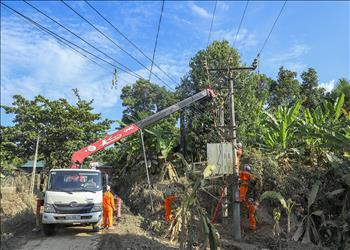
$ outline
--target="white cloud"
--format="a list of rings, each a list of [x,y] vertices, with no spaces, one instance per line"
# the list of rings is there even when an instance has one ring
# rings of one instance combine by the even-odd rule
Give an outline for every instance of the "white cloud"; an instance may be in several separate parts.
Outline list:
[[[286,52],[281,53],[273,55],[268,59],[269,64],[274,68],[277,68],[281,66],[287,67],[286,68],[299,73],[306,69],[308,67],[301,59],[303,56],[309,52],[310,48],[308,45],[304,44],[298,44],[294,45]]]
[[[307,54],[310,49],[310,48],[308,45],[304,44],[297,44],[290,48],[291,49],[287,52],[279,54],[277,54],[273,56],[269,59],[269,62],[274,63],[278,63],[288,61],[294,59],[296,59],[305,54]]]
[[[203,18],[212,18],[212,14],[211,14],[205,9],[199,6],[192,2],[190,5],[190,7],[193,13]]]
[[[83,99],[95,99],[94,106],[97,111],[102,111],[106,108],[110,108],[116,105],[121,91],[111,90],[112,68],[108,71],[97,66],[87,59],[79,55],[66,46],[62,45],[52,38],[50,38],[31,26],[11,17],[2,17],[1,44],[1,100],[3,104],[8,104],[12,102],[12,96],[19,93],[28,99],[40,94],[53,99],[60,98],[66,98],[73,102],[75,101],[72,89],[77,87]]]
[[[218,8],[223,9],[221,10],[225,11],[229,10],[229,5],[223,1],[219,1],[218,4]]]
[[[295,72],[300,72],[304,71],[307,67],[307,65],[299,61],[295,62],[287,62],[283,64],[284,67],[288,69]]]
[[[111,84],[113,68],[99,61],[107,70],[100,67],[58,42],[53,38],[43,33],[21,19],[10,16],[1,16],[1,103],[5,105],[12,103],[12,95],[19,94],[29,99],[39,94],[51,99],[66,98],[72,103],[76,101],[72,89],[77,87],[83,99],[95,99],[93,106],[97,112],[101,112],[106,118],[119,105],[120,97],[120,92],[123,86],[133,84],[137,79],[119,70],[117,89],[111,89]],[[155,62],[178,83],[180,78],[188,69],[187,63],[189,58],[185,57],[185,53],[172,52],[166,51],[162,53],[160,49],[156,56]],[[81,36],[114,57],[120,53],[110,42],[86,26],[82,25],[78,27],[74,20],[64,19],[64,23]],[[70,40],[92,51],[93,49],[82,43],[68,33],[54,26],[50,26],[46,21],[45,26]],[[176,85],[161,72],[158,68],[154,67],[153,71],[174,89]],[[149,73],[146,69],[139,67],[133,72],[148,79]],[[153,76],[151,81],[164,87],[164,83]],[[151,65],[149,60],[145,66]],[[36,16],[36,20],[42,21]]]
[[[236,38],[237,29],[236,31],[235,29],[229,30],[218,30],[213,32],[213,39],[215,40],[219,40],[224,39],[230,42],[231,46],[235,41],[234,47],[235,47],[239,49],[244,49],[251,48],[256,46],[258,41],[257,40],[255,34],[250,32],[246,29],[242,28]]]
[[[332,79],[334,80],[328,81],[330,82],[321,83],[320,86],[321,87],[325,89],[327,93],[328,92],[331,92],[334,88],[336,84],[336,80]]]
[[[180,17],[176,15],[168,14],[167,18],[168,18],[174,21],[174,23],[180,25],[180,26],[184,24],[187,25],[191,25],[192,23],[188,20],[184,18]]]

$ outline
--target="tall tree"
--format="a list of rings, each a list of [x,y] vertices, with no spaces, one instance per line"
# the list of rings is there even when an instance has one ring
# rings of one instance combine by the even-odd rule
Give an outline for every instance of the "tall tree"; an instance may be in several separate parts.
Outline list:
[[[49,168],[57,168],[68,167],[70,164],[70,158],[72,153],[77,150],[102,137],[105,133],[104,131],[110,127],[111,121],[106,119],[101,121],[101,115],[97,113],[93,113],[92,101],[86,101],[81,99],[77,90],[75,88],[74,92],[78,100],[75,105],[70,104],[66,99],[50,100],[40,95],[35,97],[34,100],[28,100],[20,95],[14,95],[12,106],[1,106],[7,114],[15,114],[12,127],[2,128],[4,132],[11,129],[11,135],[7,137],[9,142],[13,143],[16,147],[13,153],[18,157],[24,159],[28,159],[32,157],[34,153],[36,138],[40,135],[40,144],[39,149],[40,157],[44,159]]]
[[[345,78],[340,78],[335,87],[332,91],[331,93],[331,97],[334,101],[335,100],[343,94],[345,95],[344,100],[344,107],[347,112],[350,112],[350,81]]]
[[[296,79],[297,73],[290,70],[283,68],[285,67],[280,67],[277,80],[272,83],[270,87],[269,107],[273,109],[277,109],[279,105],[280,106],[285,106],[289,107],[296,102],[300,95],[300,86],[298,80]]]
[[[2,173],[7,173],[12,172],[13,169],[18,165],[24,162],[23,161],[23,160],[18,157],[16,157],[16,152],[17,146],[15,143],[11,142],[12,130],[14,130],[10,127],[1,126],[0,129],[1,140],[0,149],[0,160],[1,160],[0,164],[1,168],[0,169]]]
[[[206,144],[209,142],[220,142],[224,140],[228,140],[224,133],[219,132],[219,128],[214,126],[219,125],[219,110],[222,106],[225,110],[225,115],[226,125],[229,120],[229,109],[227,104],[228,98],[228,83],[229,74],[227,68],[232,67],[244,66],[240,60],[240,56],[236,50],[230,46],[229,41],[214,41],[206,50],[200,50],[189,62],[190,70],[187,75],[183,78],[182,83],[177,89],[177,95],[182,99],[202,90],[209,87],[212,88],[217,95],[213,102],[206,102],[196,103],[181,114],[181,131],[186,131],[186,133],[182,133],[182,142],[186,141],[186,151],[190,154],[194,155],[194,159],[198,160],[205,157],[206,153]],[[259,90],[258,78],[255,74],[245,71],[234,71],[234,77],[236,120],[238,131],[237,135],[239,140],[245,142],[250,141],[251,137],[250,131],[254,130],[257,117],[251,110],[258,105],[262,98],[264,91]],[[215,72],[208,69],[220,69]]]
[[[128,124],[133,123],[147,117],[168,107],[176,102],[176,99],[174,93],[165,89],[166,88],[142,79],[137,81],[132,85],[123,87],[121,96],[122,104],[125,108],[123,112],[122,124]],[[144,132],[144,138],[146,150],[149,159],[155,159],[161,154],[159,144],[160,141],[174,145],[178,142],[179,129],[176,126],[178,114],[174,114],[156,123],[149,126]],[[118,165],[122,162],[128,165],[132,165],[135,158],[142,154],[138,135],[135,135],[128,140],[128,142],[122,145],[118,145],[119,148],[114,165]],[[158,167],[154,167],[151,171],[158,172]]]
[[[312,109],[320,105],[324,96],[324,89],[319,87],[318,80],[318,78],[316,70],[312,68],[309,68],[309,69],[301,74],[302,83],[301,84],[301,97],[303,100],[303,105],[304,107]]]
[[[174,93],[165,89],[165,87],[161,87],[146,80],[139,80],[133,85],[124,87],[121,94],[122,104],[125,108],[123,112],[123,116],[122,121],[127,124],[135,122],[147,117],[168,107],[176,102],[176,99]],[[165,137],[172,137],[177,136],[178,130],[175,126],[178,118],[178,114],[174,114],[167,118],[160,121],[156,124],[151,125],[149,129],[155,129],[158,131],[162,131]]]

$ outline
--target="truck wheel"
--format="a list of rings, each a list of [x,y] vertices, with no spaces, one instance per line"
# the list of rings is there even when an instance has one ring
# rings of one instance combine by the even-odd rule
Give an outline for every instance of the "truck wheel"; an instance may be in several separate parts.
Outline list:
[[[50,236],[54,234],[55,232],[55,225],[53,224],[43,224],[43,231],[46,236]]]
[[[99,232],[100,230],[100,228],[99,223],[94,223],[93,225],[92,223],[92,228],[94,232]]]

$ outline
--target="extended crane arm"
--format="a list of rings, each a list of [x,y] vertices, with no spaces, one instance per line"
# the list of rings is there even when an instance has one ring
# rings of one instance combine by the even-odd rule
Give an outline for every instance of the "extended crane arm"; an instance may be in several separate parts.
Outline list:
[[[84,162],[85,158],[92,154],[93,154],[110,145],[115,143],[123,138],[132,134],[143,128],[156,122],[168,116],[181,109],[190,105],[195,102],[200,100],[206,97],[215,97],[214,92],[210,89],[206,89],[175,104],[156,113],[136,123],[123,128],[112,134],[80,150],[73,153],[71,160],[73,165],[72,164],[71,168],[79,168],[77,164],[81,164]]]

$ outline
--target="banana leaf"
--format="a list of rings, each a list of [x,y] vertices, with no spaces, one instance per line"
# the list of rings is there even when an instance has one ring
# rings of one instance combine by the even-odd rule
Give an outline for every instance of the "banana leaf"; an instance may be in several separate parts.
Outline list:
[[[335,105],[335,110],[334,121],[337,121],[338,120],[341,113],[341,111],[343,106],[345,95],[346,94],[342,94],[339,98],[337,98]]]
[[[278,192],[272,191],[267,191],[265,192],[261,195],[260,200],[261,201],[265,199],[275,199],[279,201],[283,208],[287,209],[287,204],[285,200],[282,195]]]
[[[308,197],[308,209],[310,209],[310,208],[315,201],[317,194],[319,189],[320,183],[318,180],[312,187],[311,191]]]
[[[294,234],[292,238],[293,241],[298,241],[303,235],[305,231],[304,224],[305,219],[307,217],[304,217],[304,219],[298,224],[297,229]]]
[[[331,192],[327,192],[326,194],[327,198],[332,198],[336,196],[344,193],[345,189],[343,188],[339,189],[338,189]]]
[[[216,250],[217,248],[217,244],[216,231],[213,225],[211,224],[210,223],[208,218],[207,217],[207,221],[209,224],[209,242],[210,250]]]

